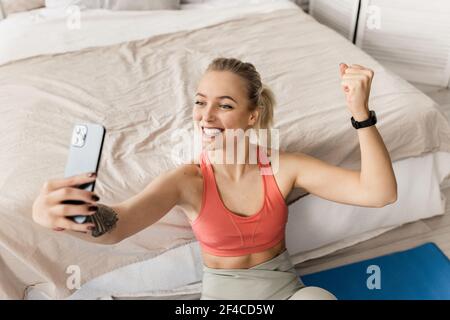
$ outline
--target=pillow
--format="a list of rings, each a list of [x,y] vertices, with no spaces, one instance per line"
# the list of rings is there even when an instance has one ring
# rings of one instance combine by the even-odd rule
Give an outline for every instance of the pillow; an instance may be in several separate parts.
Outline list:
[[[213,8],[228,7],[244,5],[253,5],[264,4],[269,2],[286,1],[290,1],[296,3],[301,1],[303,0],[299,0],[181,0],[181,4],[184,5],[184,8],[190,6],[194,8],[198,6],[199,8],[205,6],[205,8]],[[304,0],[303,1],[310,1],[308,0]]]
[[[40,8],[45,6],[45,0],[0,0],[0,19],[5,18],[10,14],[18,12],[26,11],[35,9]]]
[[[222,3],[230,2],[227,0],[181,0],[181,4],[197,4],[204,3],[219,2],[224,2]],[[245,4],[249,4],[247,3],[253,4],[257,4],[260,2],[264,2],[264,0],[263,1],[257,0],[239,0],[240,3]],[[289,0],[287,1],[295,2],[300,1],[298,2],[305,1],[307,0]],[[273,2],[277,1],[279,0],[269,0]]]
[[[100,9],[123,10],[171,10],[180,9],[180,0],[142,0],[138,1],[134,0],[45,0],[46,7],[51,8],[57,8],[66,7],[72,5],[77,5],[84,9]]]

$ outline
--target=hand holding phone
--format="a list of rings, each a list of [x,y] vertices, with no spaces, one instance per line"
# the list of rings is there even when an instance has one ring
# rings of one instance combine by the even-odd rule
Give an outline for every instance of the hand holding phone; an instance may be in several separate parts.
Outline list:
[[[95,181],[96,177],[95,174],[81,174],[83,175],[72,176],[68,178],[56,179],[48,180],[44,183],[38,196],[33,203],[32,212],[33,221],[44,227],[51,228],[56,231],[70,230],[87,233],[90,231],[94,231],[97,227],[96,223],[87,223],[79,224],[73,221],[71,217],[82,214],[84,216],[94,216],[97,212],[99,198],[95,193],[77,188],[79,186]],[[77,205],[68,205],[63,203],[67,201],[82,203]]]
[[[65,170],[65,177],[69,177],[87,173],[97,173],[100,161],[104,138],[106,129],[102,125],[85,123],[83,124],[76,124],[73,129],[68,159]],[[91,216],[81,215],[72,216],[71,219],[77,223],[83,223],[92,222]],[[93,192],[95,187],[95,179],[94,181],[77,186],[77,188],[88,191]],[[72,204],[81,205],[86,203],[79,200],[67,200],[62,202],[64,204]]]

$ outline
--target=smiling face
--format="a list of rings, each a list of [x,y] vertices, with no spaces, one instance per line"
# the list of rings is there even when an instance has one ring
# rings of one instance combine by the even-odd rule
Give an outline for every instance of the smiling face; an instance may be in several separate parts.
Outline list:
[[[203,142],[207,143],[213,141],[226,130],[238,129],[247,130],[255,125],[258,115],[258,110],[250,111],[245,80],[231,72],[227,71],[208,71],[204,75],[199,83],[195,98],[195,104],[193,110],[193,119],[198,126],[202,131]]]

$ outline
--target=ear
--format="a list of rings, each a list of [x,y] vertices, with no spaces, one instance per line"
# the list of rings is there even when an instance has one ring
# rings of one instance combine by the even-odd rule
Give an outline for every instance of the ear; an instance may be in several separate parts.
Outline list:
[[[248,125],[253,126],[257,123],[260,113],[259,109],[261,108],[259,107],[258,107],[253,111],[252,111],[249,118]]]

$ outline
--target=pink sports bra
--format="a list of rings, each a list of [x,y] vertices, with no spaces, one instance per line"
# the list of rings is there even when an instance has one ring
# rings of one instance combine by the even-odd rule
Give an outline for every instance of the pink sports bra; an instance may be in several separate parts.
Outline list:
[[[227,209],[221,199],[216,183],[212,166],[208,158],[207,152],[203,151],[200,158],[200,162],[203,178],[203,192],[201,209],[197,218],[191,223],[193,231],[203,250],[216,256],[239,256],[264,251],[274,246],[284,238],[286,225],[288,217],[288,208],[275,180],[270,163],[263,148],[258,148],[258,163],[264,187],[264,203],[261,209],[256,213],[247,217],[240,216]]]

